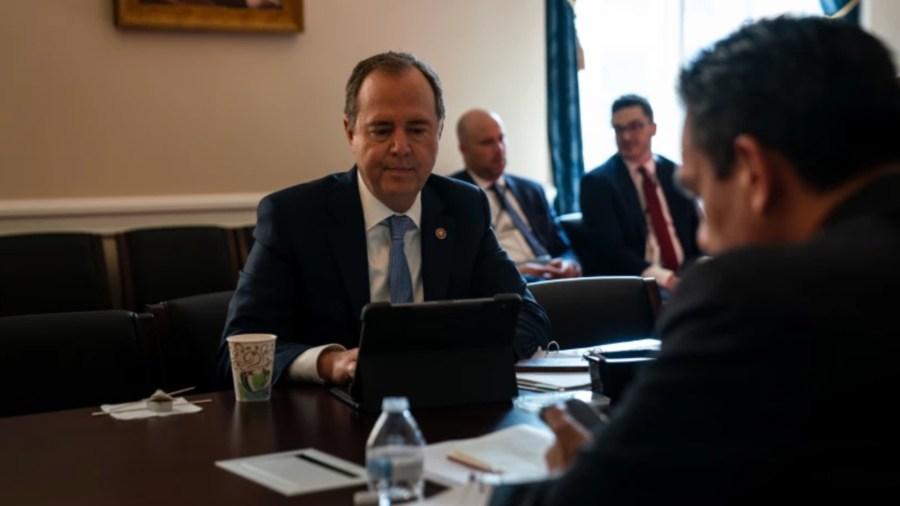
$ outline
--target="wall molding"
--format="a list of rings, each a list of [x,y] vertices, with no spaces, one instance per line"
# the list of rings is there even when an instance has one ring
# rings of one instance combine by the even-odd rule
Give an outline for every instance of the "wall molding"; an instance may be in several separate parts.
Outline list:
[[[108,197],[44,199],[0,199],[0,234],[59,231],[83,231],[101,233],[112,233],[134,228],[177,225],[207,225],[238,226],[255,223],[256,206],[265,193],[233,193],[225,194],[168,195],[160,196]]]

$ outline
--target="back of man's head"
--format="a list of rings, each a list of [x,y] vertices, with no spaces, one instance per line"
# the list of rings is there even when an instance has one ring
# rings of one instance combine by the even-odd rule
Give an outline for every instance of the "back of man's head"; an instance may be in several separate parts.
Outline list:
[[[881,164],[900,160],[900,91],[890,53],[876,38],[852,24],[820,18],[796,18],[784,16],[747,25],[703,52],[682,70],[679,80],[679,92],[688,110],[689,123],[696,145],[710,157],[719,178],[727,176],[734,162],[734,138],[742,133],[752,136],[765,148],[779,153],[789,161],[806,184],[818,190],[830,189]]]

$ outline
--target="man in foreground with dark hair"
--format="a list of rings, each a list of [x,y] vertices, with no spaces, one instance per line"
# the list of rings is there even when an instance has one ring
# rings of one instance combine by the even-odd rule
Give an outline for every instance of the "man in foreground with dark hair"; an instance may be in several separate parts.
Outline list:
[[[678,88],[686,110],[682,183],[703,199],[707,218],[699,234],[700,244],[716,257],[693,268],[684,278],[661,319],[662,350],[620,402],[606,427],[588,434],[560,409],[553,408],[545,417],[558,439],[547,455],[550,467],[562,474],[516,498],[516,503],[571,505],[712,502],[723,504],[788,496],[810,499],[851,492],[855,499],[900,487],[900,434],[892,406],[900,380],[896,282],[900,274],[900,92],[890,54],[878,40],[854,25],[817,18],[781,18],[749,24],[704,52],[681,72]],[[498,504],[518,490],[499,488],[493,502]]]
[[[524,298],[513,345],[517,358],[529,357],[541,346],[546,347],[550,332],[547,317],[531,296],[513,262],[499,246],[491,228],[490,209],[484,194],[469,184],[432,174],[445,114],[439,78],[429,66],[409,54],[390,52],[369,57],[356,65],[346,85],[344,130],[356,163],[351,170],[275,192],[260,201],[253,246],[230,305],[218,356],[222,381],[231,377],[227,336],[246,333],[269,333],[277,335],[274,381],[347,384],[355,373],[361,324],[361,310],[370,301],[410,302],[488,297],[501,293],[518,293]]]

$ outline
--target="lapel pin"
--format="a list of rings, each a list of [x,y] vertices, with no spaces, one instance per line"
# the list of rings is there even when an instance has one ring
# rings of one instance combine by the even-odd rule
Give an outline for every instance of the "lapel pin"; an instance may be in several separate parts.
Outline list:
[[[435,236],[440,240],[442,240],[446,238],[447,234],[446,230],[443,228],[438,227],[435,231]]]

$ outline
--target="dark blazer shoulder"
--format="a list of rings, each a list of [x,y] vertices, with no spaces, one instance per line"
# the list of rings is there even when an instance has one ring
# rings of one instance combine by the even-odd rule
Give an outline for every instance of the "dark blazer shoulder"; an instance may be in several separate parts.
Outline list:
[[[521,187],[525,187],[533,191],[543,194],[544,192],[543,188],[539,182],[530,178],[509,174],[505,174],[504,177],[508,180],[510,180]]]
[[[355,187],[356,181],[356,168],[343,172],[333,173],[318,179],[294,185],[269,194],[263,198],[279,205],[296,206],[314,205],[322,201],[327,200],[334,190]]]
[[[669,168],[674,169],[676,165],[676,163],[670,159],[669,159],[664,156],[658,154],[654,154],[654,158],[658,167],[665,167]]]
[[[474,185],[475,183],[471,175],[464,169],[462,169],[449,175],[448,177],[454,179],[462,181]]]
[[[480,207],[484,201],[485,197],[481,189],[454,176],[450,177],[432,174],[427,181],[423,192],[433,192],[440,200],[445,209],[449,209],[457,211],[465,211],[468,207],[479,206],[477,212],[482,212]]]
[[[618,153],[613,155],[601,164],[585,174],[584,179],[601,180],[613,180],[619,172],[627,169],[620,155]]]

